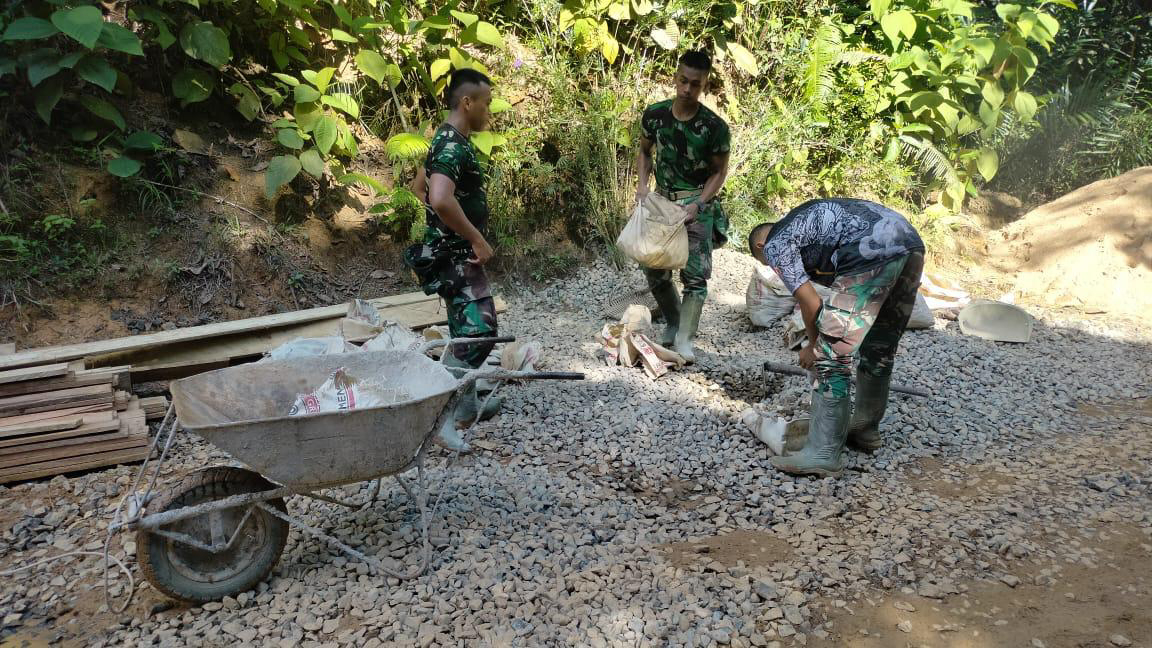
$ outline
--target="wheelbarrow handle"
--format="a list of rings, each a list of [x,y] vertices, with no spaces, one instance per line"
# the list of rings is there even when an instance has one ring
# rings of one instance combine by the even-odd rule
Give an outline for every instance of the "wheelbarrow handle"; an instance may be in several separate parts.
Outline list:
[[[810,373],[801,367],[768,361],[764,363],[764,369],[770,372],[805,377],[809,377]],[[922,397],[932,398],[932,394],[922,389],[898,383],[893,383],[889,386],[891,391],[901,393]]]

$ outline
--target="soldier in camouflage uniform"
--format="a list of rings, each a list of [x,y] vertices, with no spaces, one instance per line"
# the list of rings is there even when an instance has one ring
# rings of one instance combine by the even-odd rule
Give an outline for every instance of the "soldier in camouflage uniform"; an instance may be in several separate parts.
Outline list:
[[[454,73],[447,89],[450,114],[434,135],[424,166],[422,180],[416,184],[425,190],[426,231],[423,243],[408,249],[406,256],[409,264],[418,273],[425,294],[439,294],[446,302],[450,337],[493,337],[497,335],[496,310],[484,266],[492,257],[494,252],[484,237],[489,217],[484,174],[469,138],[471,133],[485,129],[490,117],[491,81],[479,71],[465,69]],[[495,413],[500,404],[497,398],[490,398],[484,412],[478,412],[475,391],[463,397],[455,415],[455,425],[448,425],[441,431],[439,441],[449,448],[468,451],[455,429],[468,425],[479,414],[483,419]],[[461,371],[481,367],[493,347],[493,343],[453,346],[444,363]]]
[[[887,405],[889,386],[898,344],[912,312],[923,269],[925,245],[912,225],[899,213],[873,202],[849,199],[818,199],[799,205],[778,222],[759,225],[749,235],[750,252],[761,262],[771,266],[799,302],[810,342],[800,353],[800,365],[816,370],[808,438],[805,448],[795,455],[771,458],[774,467],[796,474],[837,475],[844,466],[843,449],[846,443],[868,453],[881,447],[879,427]],[[852,366],[857,353],[860,357],[855,408],[851,409],[850,395]],[[832,296],[823,301],[811,283],[829,286]]]
[[[648,106],[641,118],[642,134],[637,162],[638,184],[636,199],[641,202],[649,191],[649,176],[655,175],[657,193],[684,206],[689,240],[689,259],[680,273],[684,299],[677,295],[670,270],[645,269],[646,279],[667,324],[661,343],[672,347],[689,362],[695,362],[693,342],[696,335],[711,273],[712,250],[727,242],[728,219],[717,197],[726,179],[730,149],[730,128],[717,114],[699,102],[699,97],[707,88],[711,65],[709,57],[701,52],[688,52],[681,57],[675,79],[676,97]]]

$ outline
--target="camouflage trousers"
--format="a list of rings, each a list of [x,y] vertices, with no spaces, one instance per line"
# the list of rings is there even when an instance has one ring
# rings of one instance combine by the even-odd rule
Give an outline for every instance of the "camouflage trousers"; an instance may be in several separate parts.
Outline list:
[[[837,277],[831,286],[832,295],[823,305],[816,321],[820,337],[815,349],[816,388],[820,393],[833,398],[848,397],[850,389],[853,359],[860,355],[860,371],[881,378],[891,374],[898,345],[913,309],[923,270],[924,254],[916,251],[876,268],[855,274]]]
[[[679,274],[683,289],[683,296],[696,295],[703,299],[709,294],[707,284],[712,272],[712,252],[717,247],[723,246],[727,240],[728,219],[719,201],[714,201],[708,207],[701,210],[695,221],[687,226],[689,245],[689,254],[687,263]],[[672,271],[644,268],[645,275],[650,289],[656,291],[661,285],[672,281]],[[677,201],[683,204],[696,199],[691,197]]]
[[[465,337],[495,337],[497,333],[496,309],[493,298],[489,296],[476,300],[466,301],[455,298],[447,300],[447,310],[449,331],[452,338]],[[493,348],[494,344],[477,344],[454,346],[452,352],[456,359],[474,368],[481,366]]]

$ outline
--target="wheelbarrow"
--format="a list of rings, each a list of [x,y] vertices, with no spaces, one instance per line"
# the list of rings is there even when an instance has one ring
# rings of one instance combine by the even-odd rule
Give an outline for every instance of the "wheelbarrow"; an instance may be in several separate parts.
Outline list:
[[[279,562],[291,526],[322,539],[369,566],[372,571],[406,580],[424,574],[430,562],[429,516],[423,462],[433,436],[454,410],[456,401],[476,380],[584,379],[581,373],[510,371],[492,368],[455,374],[425,354],[431,347],[509,341],[514,338],[478,338],[432,341],[419,351],[360,352],[260,362],[208,372],[171,383],[172,405],[152,445],[160,457],[141,466],[131,493],[121,504],[110,531],[136,531],[137,560],[145,577],[157,590],[175,599],[203,603],[247,591],[265,579]],[[287,513],[285,497],[304,496],[358,510],[375,503],[385,477],[394,477],[420,510],[422,546],[418,565],[406,571],[391,567]],[[397,402],[388,405],[287,416],[298,395],[316,388],[338,367],[349,376],[367,377],[397,389]],[[245,466],[213,466],[192,472],[167,491],[153,494],[159,471],[180,428],[199,435]],[[375,480],[370,496],[360,503],[348,502],[319,493],[322,489]],[[417,474],[415,491],[402,475],[414,468]]]

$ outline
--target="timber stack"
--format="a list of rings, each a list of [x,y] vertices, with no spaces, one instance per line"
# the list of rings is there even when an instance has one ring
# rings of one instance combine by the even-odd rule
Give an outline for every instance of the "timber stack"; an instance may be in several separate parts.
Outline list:
[[[348,320],[349,305],[338,305],[93,342],[18,351],[10,344],[0,344],[0,484],[144,460],[150,448],[148,421],[163,419],[170,407],[166,397],[139,398],[130,393],[134,384],[171,380],[255,360],[284,343],[301,338],[340,336],[353,343],[367,339],[362,325]],[[382,318],[418,330],[447,321],[439,299],[420,292],[368,300]],[[503,311],[504,303],[497,298],[497,312]]]

